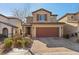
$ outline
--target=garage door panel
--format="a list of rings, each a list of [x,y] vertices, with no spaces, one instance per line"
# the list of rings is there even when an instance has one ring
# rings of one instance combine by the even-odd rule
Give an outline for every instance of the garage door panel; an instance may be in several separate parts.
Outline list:
[[[39,37],[58,37],[59,35],[59,28],[55,27],[38,27],[40,28],[36,28],[36,36]]]

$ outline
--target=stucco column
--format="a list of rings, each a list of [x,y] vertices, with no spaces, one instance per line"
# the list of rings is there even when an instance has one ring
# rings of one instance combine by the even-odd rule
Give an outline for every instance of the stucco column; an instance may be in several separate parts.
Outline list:
[[[36,37],[36,27],[32,27],[32,37]]]
[[[25,38],[27,30],[26,26],[23,26],[23,35]]]

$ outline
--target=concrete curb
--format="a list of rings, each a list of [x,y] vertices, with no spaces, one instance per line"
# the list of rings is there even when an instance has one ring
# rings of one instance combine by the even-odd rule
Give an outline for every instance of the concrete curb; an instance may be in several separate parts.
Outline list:
[[[28,51],[33,55],[36,55],[29,49]]]

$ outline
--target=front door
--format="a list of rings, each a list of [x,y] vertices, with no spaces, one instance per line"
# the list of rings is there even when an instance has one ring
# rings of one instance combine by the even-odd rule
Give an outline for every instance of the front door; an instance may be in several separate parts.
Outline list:
[[[27,27],[27,34],[30,35],[31,33],[31,28],[29,27]]]
[[[31,27],[26,27],[26,31],[25,36],[30,35],[31,35]]]

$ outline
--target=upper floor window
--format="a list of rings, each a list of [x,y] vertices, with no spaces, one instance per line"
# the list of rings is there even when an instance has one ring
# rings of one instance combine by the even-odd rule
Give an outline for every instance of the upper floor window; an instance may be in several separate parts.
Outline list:
[[[71,16],[71,19],[75,18],[73,17],[75,16]]]
[[[42,15],[38,15],[38,20],[42,22],[45,21],[47,16],[46,15],[46,14]]]
[[[73,21],[74,20],[74,16],[69,16],[68,19],[68,21]]]

